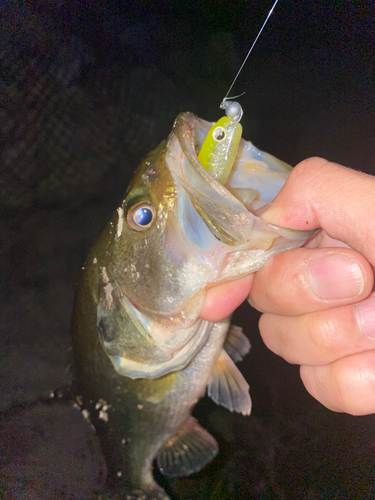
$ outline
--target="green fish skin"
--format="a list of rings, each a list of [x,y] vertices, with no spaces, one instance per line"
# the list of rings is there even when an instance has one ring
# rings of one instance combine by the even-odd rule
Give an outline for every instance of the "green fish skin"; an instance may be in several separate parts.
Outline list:
[[[257,215],[273,199],[284,183],[291,167],[258,150],[249,142],[241,141],[232,171],[224,187],[199,164],[197,154],[211,125],[188,112],[178,116],[168,140],[164,141],[141,162],[124,197],[104,231],[90,250],[77,287],[71,330],[74,356],[75,390],[85,416],[96,428],[108,468],[107,489],[96,494],[98,499],[168,499],[167,493],[155,483],[152,470],[155,458],[161,472],[169,477],[187,476],[198,471],[213,459],[218,452],[217,442],[191,415],[194,405],[206,393],[218,404],[248,416],[251,410],[249,387],[235,364],[247,354],[251,345],[238,327],[230,327],[230,318],[217,323],[210,323],[199,318],[207,286],[243,276],[257,270],[278,252],[302,245],[313,232],[297,232],[264,223]]]

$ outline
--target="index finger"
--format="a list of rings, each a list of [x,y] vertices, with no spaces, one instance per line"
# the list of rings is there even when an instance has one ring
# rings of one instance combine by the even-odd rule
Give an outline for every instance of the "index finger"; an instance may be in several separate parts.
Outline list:
[[[320,158],[310,158],[302,162],[293,169],[284,186],[268,209],[260,217],[267,222],[297,230],[320,228],[324,229],[329,236],[344,242],[364,255],[371,264],[375,266],[375,177],[353,170]]]

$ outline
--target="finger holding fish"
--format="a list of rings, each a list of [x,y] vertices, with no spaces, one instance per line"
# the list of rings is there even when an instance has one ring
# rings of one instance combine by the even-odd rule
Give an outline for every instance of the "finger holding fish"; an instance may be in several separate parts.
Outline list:
[[[375,177],[346,167],[322,158],[310,158],[303,161],[294,168],[283,189],[268,208],[262,215],[262,219],[268,222],[295,229],[322,227],[328,236],[344,243],[361,253],[374,267],[375,263],[375,219],[373,213],[375,182]]]
[[[259,273],[255,277],[249,300],[254,307],[265,312],[260,319],[259,326],[264,342],[272,351],[285,358],[288,362],[307,365],[324,365],[351,354],[374,348],[373,341],[365,337],[360,328],[357,315],[357,304],[366,300],[373,288],[374,278],[371,266],[363,256],[353,250],[345,248],[310,249],[302,248],[280,254],[281,259],[276,258]],[[310,268],[315,265],[312,273]]]
[[[358,252],[348,248],[336,248],[332,247],[315,249],[301,248],[281,253],[263,267],[255,277],[249,298],[251,305],[261,312],[289,316],[296,316],[316,311],[340,307],[349,304],[353,304],[367,297],[372,289],[374,277],[371,266],[365,257]]]
[[[301,365],[301,377],[308,391],[318,400],[328,408],[353,414],[369,414],[375,411],[374,399],[375,393],[375,297],[372,293],[374,282],[373,268],[375,260],[374,196],[375,180],[372,176],[355,171],[319,158],[304,161],[296,167],[269,209],[262,215],[266,220],[294,228],[323,227],[303,248],[289,250],[276,256],[254,275],[249,299],[251,304],[263,313],[259,326],[264,341],[270,349],[290,362]],[[220,303],[220,290],[210,289],[205,300],[211,307],[210,314],[218,313],[210,297],[216,293],[216,301]]]
[[[288,221],[291,227],[302,227],[306,223],[320,225],[326,230],[316,241],[321,248],[287,252],[257,273],[251,293],[251,301],[261,307],[265,313],[260,320],[260,330],[265,342],[271,349],[291,362],[301,364],[301,377],[308,391],[323,404],[329,408],[354,414],[367,414],[375,411],[374,401],[375,391],[374,377],[375,369],[375,298],[372,293],[374,278],[373,267],[375,259],[374,201],[375,178],[320,159],[310,159],[297,168],[269,211],[263,215],[280,223]],[[280,278],[291,267],[295,269],[304,264],[310,258],[320,257],[314,284],[326,293],[319,301],[314,290],[300,290],[300,280],[292,280],[287,291],[281,284]],[[265,297],[265,288],[268,296],[283,295],[283,303],[276,307]],[[336,247],[326,248],[326,244],[335,245],[332,237],[339,241]],[[292,316],[291,311],[298,310],[299,316]],[[335,267],[333,257],[339,257]],[[354,250],[345,248],[349,243]]]
[[[318,310],[322,310],[355,302],[368,296],[372,288],[374,279],[371,265],[360,253],[348,248],[346,244],[335,240],[327,236],[325,232],[321,231],[307,245],[302,248],[280,253],[256,273],[245,278],[208,288],[201,313],[201,317],[205,319],[213,318],[220,320],[230,313],[249,295],[249,303],[260,312],[294,316]],[[336,297],[322,297],[322,293],[335,293]],[[338,266],[335,280],[334,271],[334,260]],[[324,247],[312,250],[312,245],[318,245]],[[318,286],[321,292],[314,291],[313,286]],[[312,278],[314,285],[309,282]],[[349,268],[344,268],[347,263]],[[352,288],[353,294],[349,293]],[[328,243],[329,247],[325,248]]]
[[[219,321],[230,315],[240,304],[246,300],[250,292],[254,277],[254,273],[242,278],[217,285],[212,287],[207,290],[205,300],[201,310],[200,317],[208,321]]]
[[[357,305],[348,305],[340,307],[303,314],[295,317],[272,314],[263,314],[259,323],[259,327],[263,340],[267,347],[290,363],[295,364],[318,366],[326,365],[351,355],[367,351],[374,350],[374,340],[364,336],[359,323],[357,313]]]

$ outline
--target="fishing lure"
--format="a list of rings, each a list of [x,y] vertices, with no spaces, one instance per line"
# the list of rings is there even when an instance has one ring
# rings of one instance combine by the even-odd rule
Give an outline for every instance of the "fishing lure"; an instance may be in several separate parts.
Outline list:
[[[242,108],[238,102],[226,101],[224,103],[227,116],[223,117],[212,127],[208,133],[198,156],[198,159],[204,168],[219,182],[224,185],[232,169],[242,135],[242,127],[239,123],[243,113]]]
[[[202,166],[219,182],[224,185],[228,178],[232,169],[242,135],[242,126],[238,123],[242,117],[243,113],[242,107],[238,102],[230,101],[228,96],[245,64],[275,7],[279,0],[275,1],[246,56],[234,79],[226,95],[220,105],[220,108],[225,110],[226,116],[218,120],[209,131],[203,143],[200,151],[198,155],[198,159]]]

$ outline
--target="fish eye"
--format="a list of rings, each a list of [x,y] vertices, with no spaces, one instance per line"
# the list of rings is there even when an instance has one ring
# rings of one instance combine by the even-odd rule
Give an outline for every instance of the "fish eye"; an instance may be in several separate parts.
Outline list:
[[[224,139],[226,135],[225,131],[223,127],[217,127],[213,132],[213,137],[215,141],[220,142]]]
[[[151,202],[147,201],[141,201],[129,209],[126,216],[126,222],[129,228],[130,229],[136,231],[143,231],[149,228],[152,224],[156,215],[156,211],[154,207]]]

